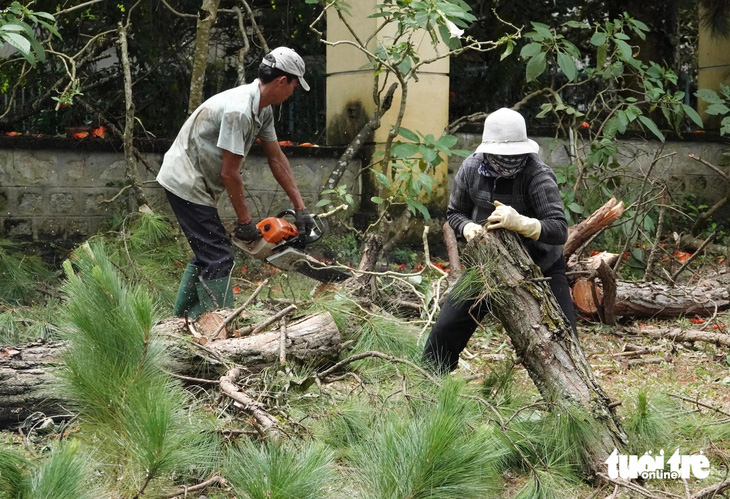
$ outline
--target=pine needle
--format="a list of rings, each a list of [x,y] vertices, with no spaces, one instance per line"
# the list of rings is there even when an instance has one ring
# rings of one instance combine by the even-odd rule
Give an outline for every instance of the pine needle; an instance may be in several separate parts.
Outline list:
[[[278,443],[270,440],[263,444],[255,444],[246,438],[239,446],[230,452],[226,461],[226,476],[238,494],[251,499],[321,499],[326,486],[334,480],[333,453],[320,444],[305,441],[299,449],[291,443]]]

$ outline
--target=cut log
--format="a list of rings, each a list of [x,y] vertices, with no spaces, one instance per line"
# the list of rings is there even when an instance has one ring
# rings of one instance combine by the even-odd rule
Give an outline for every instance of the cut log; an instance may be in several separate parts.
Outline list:
[[[610,400],[599,384],[578,341],[539,269],[530,259],[521,242],[515,234],[505,230],[488,231],[483,230],[468,244],[464,253],[464,261],[467,267],[478,267],[482,275],[488,275],[492,312],[501,322],[511,341],[519,359],[545,400],[560,402],[581,408],[600,422],[600,434],[593,442],[585,442],[588,459],[586,474],[592,478],[605,467],[604,461],[616,448],[621,449],[626,446],[626,438]]]
[[[34,412],[42,412],[48,415],[67,414],[68,410],[61,407],[64,402],[58,388],[57,368],[60,363],[65,343],[56,343],[45,345],[40,344],[16,347],[5,350],[9,354],[0,356],[0,428],[20,422]],[[216,379],[224,374],[233,362],[253,372],[278,363],[280,351],[279,343],[281,336],[278,330],[242,338],[233,338],[209,342],[204,346],[193,343],[192,338],[187,332],[184,319],[173,318],[164,321],[155,326],[156,333],[164,336],[169,345],[172,360],[170,368],[174,373],[189,376],[197,375]],[[332,317],[328,312],[311,315],[287,325],[286,348],[288,362],[297,362],[309,365],[322,365],[336,360],[341,348],[341,337]]]
[[[567,260],[567,270],[569,281],[574,281],[582,275],[584,276],[592,274],[596,272],[603,262],[608,266],[612,268],[620,256],[614,253],[602,252],[585,258],[578,258],[578,254],[574,254]]]
[[[730,293],[727,288],[710,286],[673,286],[649,282],[616,281],[616,297],[614,312],[616,316],[631,317],[676,317],[680,315],[697,315],[708,316],[713,314],[717,311],[726,309],[730,303]],[[595,282],[582,278],[576,281],[571,290],[574,303],[579,311],[584,314],[592,317],[596,314],[597,306],[593,298],[594,288],[600,305],[602,301],[602,289]]]
[[[618,201],[614,198],[612,198],[583,221],[568,228],[568,238],[564,246],[564,253],[567,259],[574,253],[592,236],[607,227],[623,214],[625,209],[623,201]]]
[[[16,423],[21,422],[34,412],[41,412],[47,414],[64,414],[68,412],[62,408],[57,388],[58,378],[53,374],[53,369],[60,361],[63,343],[54,343],[50,344],[37,344],[6,349],[7,355],[0,355],[0,427],[4,427],[9,423]]]

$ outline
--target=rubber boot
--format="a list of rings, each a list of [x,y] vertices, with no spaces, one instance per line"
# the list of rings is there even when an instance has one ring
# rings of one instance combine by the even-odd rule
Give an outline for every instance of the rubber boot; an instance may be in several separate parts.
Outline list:
[[[215,279],[198,281],[196,285],[198,297],[202,308],[201,314],[208,311],[233,307],[234,299],[229,277]]]
[[[179,286],[174,307],[174,315],[177,317],[184,317],[187,312],[188,317],[195,318],[202,313],[202,309],[199,299],[196,285],[201,268],[193,264],[187,264]]]

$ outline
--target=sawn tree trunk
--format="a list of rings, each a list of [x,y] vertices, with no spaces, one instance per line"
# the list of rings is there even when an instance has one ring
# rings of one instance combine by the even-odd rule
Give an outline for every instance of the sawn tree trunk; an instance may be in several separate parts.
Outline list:
[[[57,373],[65,344],[61,342],[53,344],[23,346],[0,349],[0,428],[20,422],[36,411],[49,415],[69,414],[63,407],[65,400],[59,390]],[[194,344],[190,336],[185,337],[185,321],[181,319],[169,319],[155,326],[157,333],[169,339],[172,362],[171,368],[176,374],[217,379],[234,363],[254,372],[279,362],[281,333],[277,330],[247,337],[213,341],[201,346]],[[341,336],[330,314],[325,312],[309,316],[287,325],[286,344],[286,354],[288,362],[298,362],[309,365],[320,365],[336,359],[341,349]]]
[[[600,436],[594,442],[587,442],[588,474],[594,476],[605,468],[604,461],[616,448],[621,449],[626,443],[626,437],[609,399],[599,384],[585,355],[539,269],[531,260],[518,237],[507,230],[483,231],[469,243],[464,253],[464,261],[467,268],[477,267],[482,269],[489,286],[493,313],[501,322],[510,338],[519,359],[545,400],[562,402],[582,408],[602,424]]]

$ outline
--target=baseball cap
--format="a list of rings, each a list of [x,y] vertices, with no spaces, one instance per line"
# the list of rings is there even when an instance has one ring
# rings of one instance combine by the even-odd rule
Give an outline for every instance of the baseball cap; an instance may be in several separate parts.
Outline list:
[[[297,76],[300,84],[305,91],[309,91],[310,87],[303,77],[305,72],[305,64],[301,56],[292,49],[285,47],[279,47],[274,49],[264,57],[262,63],[292,75]]]

